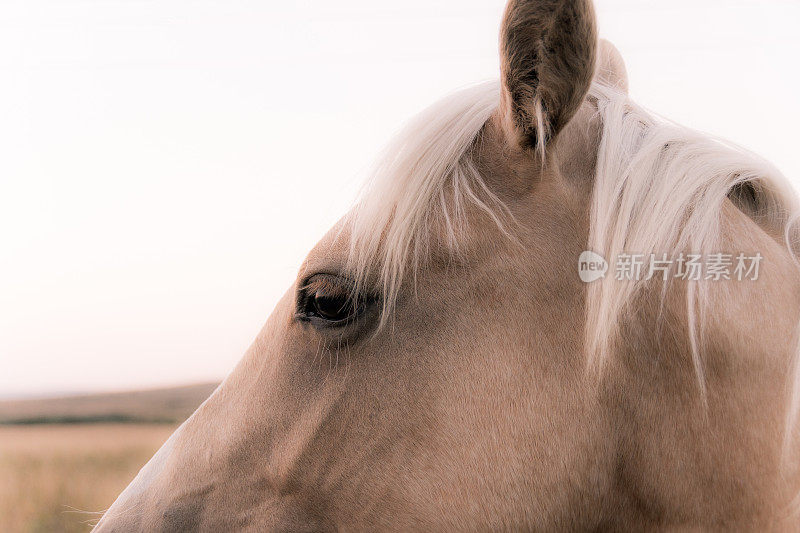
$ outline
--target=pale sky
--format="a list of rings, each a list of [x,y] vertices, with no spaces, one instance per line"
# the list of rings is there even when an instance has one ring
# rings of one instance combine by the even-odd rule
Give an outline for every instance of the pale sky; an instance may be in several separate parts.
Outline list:
[[[504,0],[314,0],[278,2],[267,0],[3,0],[0,4],[0,396],[122,389],[220,379],[234,366],[293,279],[306,252],[347,209],[373,156],[406,119],[444,94],[468,84],[498,77],[497,36]],[[718,134],[759,152],[800,184],[800,152],[795,131],[800,121],[799,0],[597,0],[601,35],[616,43],[628,63],[633,96],[644,105],[684,124]]]

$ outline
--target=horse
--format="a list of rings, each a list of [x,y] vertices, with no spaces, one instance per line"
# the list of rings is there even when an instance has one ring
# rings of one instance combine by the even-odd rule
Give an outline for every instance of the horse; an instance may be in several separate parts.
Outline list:
[[[612,44],[599,39],[592,0],[509,0],[500,33],[500,80],[460,90],[423,112],[386,148],[356,204],[313,249],[243,359],[207,401],[172,435],[101,518],[94,531],[486,531],[795,530],[798,526],[798,324],[800,320],[800,272],[796,261],[798,199],[784,177],[768,163],[731,143],[695,132],[658,117],[630,101],[624,60]],[[742,275],[741,259],[752,259]]]

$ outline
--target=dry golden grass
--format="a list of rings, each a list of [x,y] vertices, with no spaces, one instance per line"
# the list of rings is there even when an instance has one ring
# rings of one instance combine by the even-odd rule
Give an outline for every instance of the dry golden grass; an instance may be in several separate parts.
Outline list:
[[[153,454],[175,429],[174,425],[103,424],[79,425],[54,425],[0,426],[0,531],[5,533],[26,532],[87,532],[99,515],[79,511],[101,511],[107,508]]]

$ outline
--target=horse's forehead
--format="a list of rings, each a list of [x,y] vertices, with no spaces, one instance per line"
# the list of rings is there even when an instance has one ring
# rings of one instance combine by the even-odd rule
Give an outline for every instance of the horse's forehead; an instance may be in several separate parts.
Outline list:
[[[333,273],[343,272],[346,264],[350,245],[350,226],[346,222],[351,215],[348,214],[335,224],[319,242],[309,252],[300,269],[298,278],[303,279],[309,275],[320,272]]]
[[[529,192],[542,172],[541,160],[527,151],[516,148],[510,144],[496,113],[486,123],[477,142],[468,156],[473,159],[486,186],[502,200]],[[591,186],[591,179],[594,174],[601,133],[601,125],[596,105],[588,98],[568,125],[562,130],[552,148],[560,175],[570,181],[578,181],[585,186]],[[298,280],[318,272],[338,273],[346,271],[351,243],[351,225],[347,222],[353,220],[354,213],[350,212],[340,219],[312,249],[307,256],[300,270]],[[604,43],[601,53],[605,59],[600,64],[600,68],[605,68],[620,80],[627,79],[621,57],[611,43]],[[490,220],[482,220],[487,224],[491,224]]]

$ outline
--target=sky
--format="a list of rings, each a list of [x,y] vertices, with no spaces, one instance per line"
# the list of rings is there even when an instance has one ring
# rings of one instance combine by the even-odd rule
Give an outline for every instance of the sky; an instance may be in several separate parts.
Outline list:
[[[286,2],[256,0],[3,0],[0,4],[0,398],[151,387],[221,379],[232,369],[292,281],[306,253],[350,206],[369,165],[382,146],[415,113],[455,89],[498,76],[497,37],[504,0],[310,0]],[[615,43],[627,61],[633,97],[643,105],[685,125],[728,138],[765,156],[800,185],[800,160],[795,129],[800,122],[799,0],[596,0],[601,35]]]

